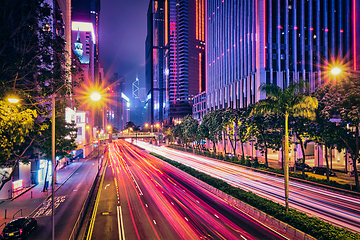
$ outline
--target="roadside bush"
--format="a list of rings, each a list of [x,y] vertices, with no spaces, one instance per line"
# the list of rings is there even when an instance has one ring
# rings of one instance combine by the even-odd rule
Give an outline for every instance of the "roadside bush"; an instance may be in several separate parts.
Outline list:
[[[259,168],[259,162],[257,157],[254,158],[253,167],[257,168],[258,166]]]
[[[245,157],[242,155],[240,159],[240,163],[238,164],[242,165],[245,165]]]
[[[246,166],[251,167],[251,161],[250,156],[246,156],[245,164],[244,165]]]
[[[232,186],[222,180],[214,178],[208,175],[186,166],[178,162],[166,158],[151,152],[151,154],[158,158],[163,160],[185,172],[214,187],[266,213],[274,217],[279,220],[284,222],[320,240],[332,240],[355,239],[360,239],[360,235],[347,230],[343,228],[338,227],[314,217],[311,217],[294,209],[290,209],[287,214],[284,206],[267,199],[260,197],[253,193]]]

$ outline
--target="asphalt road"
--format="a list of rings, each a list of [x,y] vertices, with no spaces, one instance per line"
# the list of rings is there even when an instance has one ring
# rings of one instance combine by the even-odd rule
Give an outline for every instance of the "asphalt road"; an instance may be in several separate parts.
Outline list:
[[[151,151],[168,158],[182,163],[204,173],[223,180],[232,185],[257,194],[258,195],[272,200],[284,205],[284,185],[283,178],[252,171],[233,164],[218,160],[190,154],[164,147],[151,146],[150,144],[138,141],[138,145],[146,150]],[[334,224],[347,228],[353,231],[360,232],[360,202],[358,198],[343,195],[322,189],[309,185],[290,180],[290,191],[289,193],[290,207],[297,209],[311,215],[316,216]]]
[[[244,215],[239,211],[226,204],[216,196],[204,190],[187,178],[183,172],[141,151],[137,148],[123,141],[118,141],[119,144],[114,144],[109,147],[109,165],[106,170],[103,180],[100,184],[100,189],[98,197],[98,201],[95,205],[93,216],[95,220],[93,225],[90,224],[88,239],[225,239],[283,239],[281,237]]]
[[[56,191],[55,196],[55,239],[68,239],[84,202],[96,176],[97,170],[97,160],[89,160],[82,165],[65,183],[63,186]],[[32,215],[38,220],[38,227],[30,233],[28,239],[51,239],[52,235],[51,228],[52,230],[51,219],[52,212],[51,209],[51,197],[48,201],[43,202],[39,208]]]

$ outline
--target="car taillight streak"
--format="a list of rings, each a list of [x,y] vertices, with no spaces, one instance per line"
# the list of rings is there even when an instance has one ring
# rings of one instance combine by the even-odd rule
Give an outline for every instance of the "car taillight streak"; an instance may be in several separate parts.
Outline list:
[[[20,235],[21,235],[23,231],[21,228],[20,231],[19,229]]]

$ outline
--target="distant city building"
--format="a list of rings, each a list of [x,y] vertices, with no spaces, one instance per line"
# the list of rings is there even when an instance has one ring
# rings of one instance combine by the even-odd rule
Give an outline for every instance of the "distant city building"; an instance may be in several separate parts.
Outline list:
[[[100,78],[99,74],[100,70],[99,55],[99,28],[100,6],[100,0],[71,0],[72,14],[72,22],[84,22],[92,24],[94,45],[93,60],[94,71],[93,73],[95,82],[100,82]]]
[[[146,107],[148,110],[148,117],[151,123],[162,122],[164,126],[174,124],[174,119],[179,119],[191,113],[192,101],[194,96],[205,90],[205,0],[169,0],[157,1],[151,0],[148,11],[148,35],[146,41],[146,82],[147,96]]]
[[[106,124],[110,124],[115,127],[120,131],[121,131],[129,120],[129,115],[130,99],[124,94],[125,88],[125,77],[121,76],[114,72],[114,76],[109,79],[109,87],[107,88],[109,96],[110,96],[111,100],[107,105],[106,116],[105,120]]]
[[[273,83],[281,87],[286,87],[290,82],[304,79],[309,82],[312,90],[323,83],[324,69],[337,60],[349,63],[349,67],[354,70],[358,68],[359,48],[356,42],[359,36],[358,25],[356,19],[359,19],[359,0],[345,1],[326,0],[322,1],[275,1],[265,0],[235,1],[207,0],[207,34],[206,43],[207,65],[207,110],[230,107],[235,108],[240,108],[256,102],[265,97],[258,89],[261,83]]]

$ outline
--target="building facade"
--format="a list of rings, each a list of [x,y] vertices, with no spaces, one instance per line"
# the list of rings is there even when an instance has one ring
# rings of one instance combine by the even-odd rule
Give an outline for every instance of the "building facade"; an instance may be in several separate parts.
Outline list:
[[[266,97],[257,90],[261,83],[273,83],[281,87],[286,87],[290,82],[304,79],[309,82],[312,90],[326,81],[326,68],[336,61],[347,63],[350,70],[356,70],[358,63],[358,47],[355,41],[358,35],[356,23],[359,0],[336,1],[332,0],[313,0],[309,1],[299,0],[280,0],[276,1],[268,0],[235,1],[209,0],[207,4],[207,35],[206,39],[207,59],[207,110],[230,107],[240,108],[256,102]]]
[[[166,0],[162,1],[150,1],[148,13],[148,34],[146,42],[146,74],[148,94],[148,98],[147,106],[151,123],[158,122],[162,122],[164,126],[174,124],[174,119],[179,119],[187,115],[192,113],[192,105],[194,96],[205,90],[206,86],[205,79],[205,0]]]
[[[356,40],[360,38],[359,23],[360,0],[346,0],[342,1],[330,0],[236,0],[225,1],[221,0],[207,0],[206,57],[206,81],[206,111],[225,108],[243,108],[265,98],[265,95],[258,90],[261,83],[271,83],[285,89],[290,82],[295,82],[303,79],[309,83],[312,90],[330,80],[329,67],[339,64],[344,65],[347,71],[359,70],[359,47]],[[322,146],[309,144],[306,150],[306,160],[310,165],[323,166],[325,157]],[[338,152],[334,150],[331,154],[331,165],[336,168],[349,169],[348,158],[346,152]],[[246,143],[245,150],[248,156],[263,158],[262,154],[256,150],[252,143]],[[299,147],[294,144],[291,148],[291,159],[292,165],[298,159],[303,157]],[[282,153],[275,151],[267,155],[274,160],[280,161]],[[224,147],[223,143],[219,150]]]

